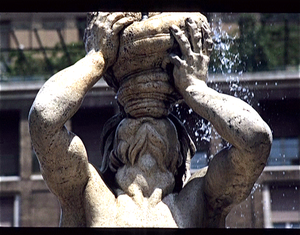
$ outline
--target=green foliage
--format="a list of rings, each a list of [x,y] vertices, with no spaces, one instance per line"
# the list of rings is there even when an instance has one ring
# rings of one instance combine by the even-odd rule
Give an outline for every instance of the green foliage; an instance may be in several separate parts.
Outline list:
[[[237,50],[240,56],[242,68],[238,68],[241,70],[250,72],[254,71],[267,70],[267,61],[265,57],[264,49],[260,43],[263,36],[260,32],[260,29],[254,16],[246,14],[241,16],[238,22],[239,27],[240,31],[240,36],[235,47],[239,47],[235,50]]]
[[[46,49],[47,59],[41,50],[29,50],[31,51],[16,50],[9,52],[6,60],[2,54],[1,58],[1,62],[5,65],[5,71],[4,76],[8,78],[17,76],[18,77],[28,77],[33,76],[44,77],[45,80],[57,72],[73,64],[81,58],[85,56],[84,46],[82,42],[78,42],[76,43],[72,43],[66,46],[67,51],[63,50],[61,44],[57,44],[54,48],[50,49]],[[3,77],[3,73],[1,76]]]
[[[227,73],[230,68],[231,72],[252,72],[276,70],[283,70],[290,66],[298,67],[300,63],[300,37],[299,20],[300,14],[261,14],[259,19],[255,14],[241,14],[237,22],[239,30],[236,32],[232,32],[232,35],[224,35],[221,39],[222,43],[228,45],[229,48],[225,49],[216,48],[211,57],[210,70],[218,73],[223,72]]]
[[[6,76],[27,76],[35,74],[42,74],[44,70],[44,62],[43,60],[38,58],[34,58],[34,54],[32,52],[17,50],[19,51],[11,51],[8,56],[9,65],[7,65],[7,71]]]
[[[211,55],[210,72],[217,73],[226,73],[251,72],[275,70],[281,70],[291,66],[297,67],[300,63],[300,14],[240,14],[237,21],[238,29],[228,34],[220,31],[221,36],[215,40],[215,49]],[[46,48],[46,59],[42,50],[14,50],[6,53],[1,53],[2,69],[1,67],[0,81],[4,76],[7,80],[11,77],[29,77],[38,76],[46,79],[55,73],[69,66],[85,56],[85,52],[83,42],[78,42],[67,45],[65,49],[59,42],[54,48]]]
[[[67,50],[67,54],[62,48],[61,44],[57,44],[51,52],[50,55],[51,55],[49,59],[53,67],[53,73],[55,73],[73,64],[85,56],[85,52],[83,43],[81,42],[76,42],[78,43],[73,43],[66,46]]]

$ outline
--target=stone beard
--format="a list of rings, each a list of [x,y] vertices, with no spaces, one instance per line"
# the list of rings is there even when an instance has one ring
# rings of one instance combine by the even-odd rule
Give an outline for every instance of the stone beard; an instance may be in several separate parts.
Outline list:
[[[159,171],[163,176],[159,182],[165,184],[159,186],[163,191],[163,196],[176,191],[180,191],[185,181],[189,176],[189,163],[191,158],[195,152],[195,146],[182,124],[176,117],[171,114],[168,118],[161,118],[159,119],[150,117],[136,118],[120,118],[120,122],[116,121],[114,127],[106,129],[104,126],[104,132],[102,139],[104,144],[102,154],[103,158],[102,165],[100,170],[105,177],[109,186],[115,190],[119,187],[128,193],[125,189],[130,185],[134,179],[130,179],[128,172],[133,171],[138,172],[140,176],[150,178],[146,181],[139,181],[143,188],[144,197],[150,196],[153,191],[154,181],[158,181],[151,176],[152,174]],[[116,176],[116,182],[110,180]],[[122,116],[118,114],[116,117]],[[153,184],[151,188],[151,180]]]
[[[165,196],[173,191],[175,184],[175,179],[174,177],[177,173],[177,169],[182,163],[182,157],[180,151],[180,147],[175,126],[167,119],[163,119],[159,120],[151,118],[145,118],[131,119],[125,118],[120,124],[117,129],[115,141],[116,146],[110,155],[111,165],[110,163],[111,169],[114,169],[114,160],[120,160],[124,165],[117,169],[116,180],[121,189],[131,196],[130,187],[134,181],[140,187],[144,197],[150,197],[156,188],[160,188]],[[157,179],[152,178],[154,175],[160,178],[159,184],[157,184]],[[137,173],[139,177],[135,177]]]

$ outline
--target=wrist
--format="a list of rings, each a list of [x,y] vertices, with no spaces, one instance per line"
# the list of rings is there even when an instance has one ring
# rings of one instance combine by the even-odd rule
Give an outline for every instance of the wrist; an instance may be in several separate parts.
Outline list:
[[[94,72],[96,76],[102,76],[106,69],[107,68],[106,63],[103,56],[102,52],[98,51],[90,51],[86,56],[87,61],[85,62],[92,68],[93,74]]]
[[[182,96],[184,96],[192,91],[200,90],[204,87],[208,87],[207,86],[204,80],[202,80],[192,75],[190,75],[179,84],[177,85],[177,89],[178,89]]]

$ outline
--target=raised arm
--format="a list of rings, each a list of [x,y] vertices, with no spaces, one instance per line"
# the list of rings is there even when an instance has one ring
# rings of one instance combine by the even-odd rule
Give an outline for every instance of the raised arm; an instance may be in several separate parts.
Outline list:
[[[101,77],[109,66],[113,64],[116,59],[118,48],[119,38],[118,34],[125,26],[131,23],[134,19],[125,17],[123,13],[101,13],[99,17],[103,20],[93,27],[86,36],[86,42],[88,54],[83,58],[73,65],[57,73],[46,82],[37,95],[29,114],[29,124],[32,143],[39,160],[43,176],[52,192],[57,195],[61,203],[72,203],[71,199],[82,193],[89,177],[89,166],[85,148],[81,140],[74,134],[68,131],[64,125],[76,112],[79,108],[83,100],[85,95],[91,88]]]
[[[73,163],[77,167],[83,175],[80,180],[85,181],[87,178],[86,172],[87,162],[87,158],[85,150],[81,140],[72,133],[68,131],[64,125],[76,112],[79,108],[86,93],[101,76],[104,68],[104,61],[101,53],[91,53],[73,65],[56,74],[47,81],[38,93],[29,113],[29,124],[32,143],[37,156],[40,162],[42,173],[48,185],[56,194],[60,195],[57,183],[64,181],[67,185],[72,178],[76,176],[75,171],[70,179],[67,173],[73,167]],[[76,152],[76,159],[74,156]]]
[[[175,26],[170,28],[181,49],[182,54],[181,58],[176,55],[171,55],[171,60],[174,64],[174,82],[176,87],[181,94],[188,105],[197,113],[211,122],[219,134],[232,145],[232,147],[224,149],[215,156],[209,165],[204,184],[204,191],[208,204],[208,216],[206,222],[206,226],[213,227],[225,226],[225,218],[232,206],[241,202],[248,196],[255,182],[265,166],[270,150],[272,139],[272,135],[268,126],[254,109],[242,100],[225,94],[221,94],[210,88],[206,85],[207,71],[212,42],[209,36],[209,30],[208,25],[203,25],[201,29],[197,28],[196,23],[188,19],[187,26],[191,38],[190,42],[180,29]]]

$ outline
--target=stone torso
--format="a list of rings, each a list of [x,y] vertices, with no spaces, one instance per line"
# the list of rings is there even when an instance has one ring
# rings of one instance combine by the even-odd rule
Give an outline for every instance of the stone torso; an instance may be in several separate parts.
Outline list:
[[[173,228],[196,227],[203,226],[203,220],[205,213],[203,198],[198,187],[197,191],[193,190],[193,184],[195,183],[199,186],[199,182],[193,182],[188,183],[183,191],[178,194],[169,194],[162,199],[159,188],[155,190],[150,197],[144,197],[141,195],[130,196],[121,190],[117,190],[117,197],[107,188],[96,170],[92,170],[92,176],[85,190],[83,199],[84,207],[84,211],[86,215],[86,225],[89,227],[164,227]]]
[[[110,207],[115,213],[108,215],[109,219],[108,224],[103,225],[101,221],[98,223],[91,223],[90,226],[105,226],[121,227],[178,227],[173,217],[170,209],[167,204],[162,201],[156,202],[158,204],[154,205],[150,198],[144,198],[142,205],[138,205],[133,199],[126,194],[121,194],[116,198],[115,203]],[[169,198],[173,197],[170,194]]]

